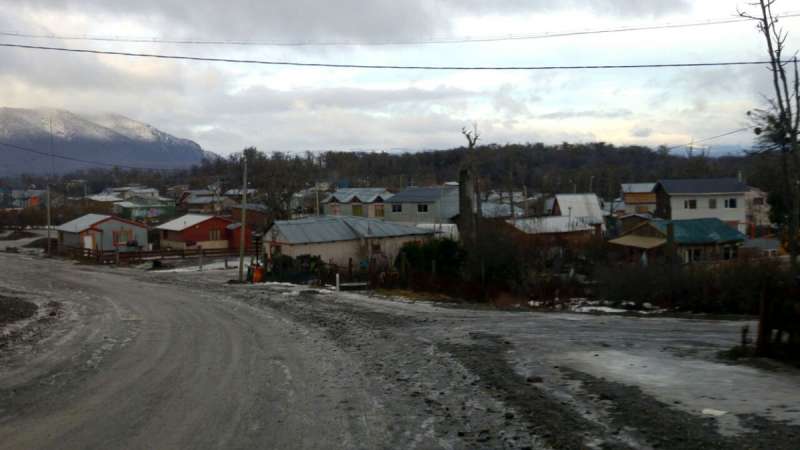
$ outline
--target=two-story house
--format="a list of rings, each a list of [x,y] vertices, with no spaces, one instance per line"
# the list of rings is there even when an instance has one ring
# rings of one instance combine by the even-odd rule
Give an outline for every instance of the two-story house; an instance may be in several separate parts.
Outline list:
[[[656,208],[656,194],[652,191],[656,183],[623,183],[621,186],[622,197],[625,208],[625,215],[638,214],[650,214],[654,212]]]
[[[735,178],[715,178],[711,179],[671,179],[658,181],[653,190],[656,195],[656,216],[668,220],[678,220],[716,218],[743,233],[747,232],[747,224],[745,194],[748,190],[748,186]]]
[[[324,215],[341,216],[351,216],[381,219],[385,218],[385,206],[386,200],[390,199],[393,194],[384,188],[379,187],[377,188],[348,188],[338,189],[322,201]]]
[[[458,186],[446,185],[445,186],[423,187],[410,187],[396,194],[387,201],[388,208],[386,212],[386,220],[394,222],[413,224],[432,224],[453,223],[453,219],[459,214],[459,193]]]

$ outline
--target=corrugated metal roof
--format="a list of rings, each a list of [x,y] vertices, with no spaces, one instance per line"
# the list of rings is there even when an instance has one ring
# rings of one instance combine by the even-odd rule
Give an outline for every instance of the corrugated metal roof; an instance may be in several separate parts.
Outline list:
[[[519,230],[529,234],[546,234],[563,233],[581,231],[589,231],[593,230],[592,225],[586,223],[579,219],[560,216],[550,216],[546,217],[540,217],[511,220],[507,221]]]
[[[666,243],[666,239],[653,237],[641,236],[629,234],[616,239],[610,240],[609,243],[628,247],[633,247],[647,250],[658,247]]]
[[[656,184],[661,186],[668,194],[697,194],[720,193],[743,193],[748,190],[748,186],[735,178],[709,178],[705,179],[669,179],[661,180]]]
[[[385,188],[379,187],[371,188],[346,188],[338,189],[334,192],[325,198],[324,203],[334,202],[341,203],[349,203],[353,201],[364,203],[372,203],[381,199],[385,201],[394,195]]]
[[[170,231],[181,231],[215,217],[211,215],[195,214],[187,214],[156,227],[156,229]]]
[[[113,216],[98,214],[88,214],[56,227],[57,231],[72,233],[79,233],[88,229],[99,222],[110,218]]]
[[[279,232],[285,243],[294,244],[301,244],[355,240],[368,237],[374,238],[425,235],[433,235],[432,231],[395,223],[372,219],[348,216],[319,216],[301,219],[275,222],[268,235],[274,231]]]
[[[604,214],[598,198],[596,194],[590,194],[557,194],[555,197],[560,209],[562,217],[563,216],[581,219],[590,224],[604,224]]]
[[[673,222],[675,242],[680,245],[705,244],[718,244],[732,242],[738,242],[746,240],[746,236],[724,222],[715,218],[704,218],[706,219],[666,220],[654,220],[649,222],[654,226],[662,233],[666,236],[668,224]]]
[[[747,248],[758,249],[764,251],[778,250],[781,249],[781,243],[778,239],[772,238],[757,238],[748,240],[742,245],[742,248]]]
[[[656,184],[657,183],[623,183],[621,185],[623,193],[647,193],[652,192]]]
[[[124,200],[120,196],[112,194],[99,194],[93,195],[88,197],[89,200],[99,202],[118,202]]]
[[[394,195],[387,203],[433,203],[446,196],[458,191],[458,186],[435,186],[433,187],[410,187]]]

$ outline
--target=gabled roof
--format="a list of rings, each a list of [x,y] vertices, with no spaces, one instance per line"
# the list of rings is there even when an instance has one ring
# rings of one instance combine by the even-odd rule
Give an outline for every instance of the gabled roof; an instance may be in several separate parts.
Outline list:
[[[561,216],[549,216],[545,217],[538,217],[512,220],[506,221],[523,232],[529,234],[552,234],[585,231],[593,231],[593,226],[578,219]]]
[[[604,214],[598,198],[596,194],[590,193],[588,194],[556,194],[555,199],[559,206],[560,210],[562,216],[574,218],[579,218],[590,224],[604,224]]]
[[[652,192],[656,184],[657,183],[621,183],[622,193],[648,193]]]
[[[80,233],[91,228],[100,223],[111,219],[143,228],[147,228],[146,225],[114,216],[101,214],[88,214],[63,224],[55,228],[58,231],[69,233]]]
[[[416,227],[373,219],[348,216],[318,216],[301,219],[284,221],[276,221],[267,234],[271,239],[272,233],[277,233],[281,238],[281,242],[289,244],[305,244],[356,240],[364,238],[382,238],[408,236],[426,236],[433,235],[433,231],[421,229]]]
[[[458,193],[458,186],[451,186],[420,187],[410,187],[394,195],[387,203],[397,204],[398,203],[434,203],[444,197]]]
[[[660,186],[668,195],[685,194],[712,194],[743,193],[748,191],[748,186],[735,178],[706,178],[702,179],[671,179],[659,180],[654,190]]]
[[[199,214],[187,214],[156,227],[157,230],[174,231],[182,231],[193,226],[200,224],[208,220],[215,218],[231,222],[230,220],[215,216]]]
[[[740,242],[746,240],[746,236],[724,222],[716,218],[705,218],[705,219],[667,220],[653,220],[648,222],[666,237],[669,223],[674,224],[674,233],[675,243],[680,245],[705,244],[720,244],[734,242]]]
[[[372,203],[378,201],[385,201],[394,195],[386,189],[381,187],[371,188],[346,188],[338,189],[327,197],[323,202],[326,203],[332,202],[341,203],[359,202],[364,203]]]

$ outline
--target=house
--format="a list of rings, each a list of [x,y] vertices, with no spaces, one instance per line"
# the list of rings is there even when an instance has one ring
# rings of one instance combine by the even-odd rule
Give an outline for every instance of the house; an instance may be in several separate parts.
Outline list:
[[[597,236],[602,236],[602,228],[601,224],[592,225],[576,218],[560,216],[546,216],[508,220],[507,223],[530,238],[535,240],[539,245],[560,247],[567,246],[579,246],[587,243]]]
[[[235,202],[241,203],[243,189],[230,189],[225,191],[223,195],[231,200]],[[247,188],[246,192],[249,199],[255,198],[258,192],[257,189],[251,188]]]
[[[235,204],[235,202],[226,197],[220,196],[209,190],[187,190],[182,193],[180,198],[177,203],[177,208],[188,213],[211,214],[217,214],[227,210]]]
[[[768,194],[762,190],[754,187],[749,187],[745,194],[746,215],[746,219],[748,226],[748,231],[754,233],[756,229],[771,226],[770,214],[771,210],[767,200]]]
[[[141,223],[110,215],[100,214],[88,214],[56,227],[60,250],[71,249],[88,249],[98,251],[136,251],[148,248],[148,227]]]
[[[447,185],[431,187],[410,187],[396,194],[387,201],[388,207],[386,214],[386,221],[409,224],[428,223],[454,223],[454,219],[459,215],[459,189],[457,185]]]
[[[624,204],[624,212],[626,215],[637,214],[651,214],[655,212],[657,203],[656,194],[653,190],[655,187],[656,183],[621,183],[622,201]]]
[[[47,194],[47,190],[29,189],[24,190],[11,190],[11,203],[13,208],[21,208],[21,209],[34,207],[45,204]]]
[[[713,218],[703,219],[665,220],[656,219],[643,223],[609,243],[621,249],[625,258],[630,261],[640,261],[645,262],[656,258],[664,258],[666,254],[669,234],[672,229],[676,255],[685,263],[708,261],[730,260],[736,258],[739,246],[747,239],[744,235],[721,220]]]
[[[183,249],[193,249],[197,248],[210,249],[226,249],[230,247],[229,236],[227,228],[233,221],[217,216],[198,214],[187,214],[156,227],[160,234],[160,248]]]
[[[429,239],[434,235],[433,231],[381,220],[350,216],[315,216],[301,219],[275,222],[265,235],[265,254],[274,257],[278,254],[293,257],[306,255],[319,257],[324,262],[346,267],[354,265],[364,266],[377,260],[390,264],[395,261],[401,247],[406,243]]]
[[[249,203],[243,206],[240,204],[234,205],[230,207],[231,218],[237,222],[241,222],[242,210],[246,211],[245,219],[247,224],[257,230],[262,230],[269,224],[270,218],[267,207],[263,204]]]
[[[126,200],[114,203],[112,210],[116,215],[127,219],[148,222],[155,222],[165,218],[174,217],[175,213],[175,205],[172,200],[159,197],[132,197]]]
[[[102,194],[118,196],[124,200],[136,197],[159,198],[159,191],[154,188],[150,188],[138,185],[131,186],[117,187],[106,189]]]
[[[568,217],[570,221],[579,221],[591,226],[600,225],[601,229],[605,232],[605,224],[604,213],[599,199],[596,194],[590,193],[583,194],[556,194],[554,200],[551,213],[552,216]]]
[[[653,190],[657,197],[656,216],[663,219],[672,220],[715,218],[724,222],[743,233],[747,233],[747,224],[745,194],[749,188],[736,178],[715,178],[711,179],[681,179],[659,180]]]
[[[766,237],[762,238],[751,239],[744,242],[740,248],[740,257],[747,258],[772,258],[780,256],[786,253],[781,244],[780,240],[773,238]]]
[[[241,247],[241,236],[242,228],[241,223],[231,223],[226,226],[226,237],[229,243],[229,248],[233,250],[239,250]],[[248,224],[245,228],[245,249],[253,249],[253,244],[252,240],[253,232],[253,228]]]
[[[392,197],[392,193],[384,188],[345,188],[343,189],[338,189],[323,200],[322,204],[323,208],[323,214],[375,218],[385,218],[385,202]]]

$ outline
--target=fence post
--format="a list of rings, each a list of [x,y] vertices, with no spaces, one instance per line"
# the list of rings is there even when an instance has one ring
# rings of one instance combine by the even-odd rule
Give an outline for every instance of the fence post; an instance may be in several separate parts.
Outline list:
[[[120,253],[118,248],[115,252],[115,263],[118,267],[120,264]]]
[[[201,247],[200,249],[199,262],[199,271],[203,272],[204,255],[204,251]]]
[[[340,291],[340,274],[337,272],[335,276],[336,287],[336,291]]]

